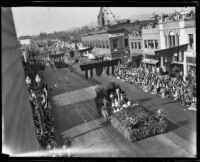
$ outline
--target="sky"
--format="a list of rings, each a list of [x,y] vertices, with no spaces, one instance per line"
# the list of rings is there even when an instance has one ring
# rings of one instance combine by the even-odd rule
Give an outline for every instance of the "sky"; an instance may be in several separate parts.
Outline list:
[[[16,31],[18,37],[22,35],[36,35],[40,33],[40,32],[44,32],[48,33],[56,31],[65,31],[71,28],[75,27],[79,27],[83,26],[92,22],[97,23],[97,17],[100,7],[12,7],[13,16],[15,24]],[[170,7],[109,7],[112,12],[120,19],[124,19],[129,17],[135,15],[150,13],[169,13],[175,10],[181,8],[175,7],[176,8]]]

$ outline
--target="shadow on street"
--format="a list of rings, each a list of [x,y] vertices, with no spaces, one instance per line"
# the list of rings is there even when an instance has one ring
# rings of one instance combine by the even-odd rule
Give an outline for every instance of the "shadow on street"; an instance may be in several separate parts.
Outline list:
[[[179,122],[178,122],[179,125],[178,125],[172,122],[168,120],[168,125],[166,131],[167,132],[173,131],[181,126],[178,126],[181,125],[183,126],[187,124],[189,122],[187,120]]]

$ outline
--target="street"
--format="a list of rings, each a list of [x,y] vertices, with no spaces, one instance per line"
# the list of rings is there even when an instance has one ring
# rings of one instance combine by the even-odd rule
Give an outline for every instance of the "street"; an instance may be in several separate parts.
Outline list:
[[[122,82],[111,76],[105,76],[98,77],[95,75],[90,79],[85,79],[84,73],[79,70],[71,72],[69,68],[52,69],[47,65],[45,71],[40,72],[42,76],[47,83],[49,88],[51,106],[55,123],[55,127],[57,143],[62,146],[66,137],[70,137],[72,141],[71,151],[71,155],[76,157],[80,156],[109,157],[194,157],[196,154],[196,111],[184,111],[184,106],[178,103],[161,99],[160,97],[149,93],[146,93],[139,88]],[[154,111],[161,107],[165,108],[168,113],[169,125],[166,133],[151,137],[132,143],[127,140],[113,127],[97,114],[94,101],[95,93],[94,89],[99,85],[106,84],[112,80],[119,84],[126,92],[129,98],[133,98],[135,101],[139,102],[150,110]],[[69,83],[67,81],[66,77],[68,77]]]

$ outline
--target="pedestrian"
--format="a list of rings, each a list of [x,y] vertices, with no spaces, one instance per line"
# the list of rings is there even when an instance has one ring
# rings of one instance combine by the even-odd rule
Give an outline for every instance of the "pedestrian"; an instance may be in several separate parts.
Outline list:
[[[105,97],[104,97],[103,101],[102,112],[102,116],[106,119],[107,123],[109,120],[108,109],[107,105],[107,101]]]
[[[54,61],[52,60],[50,61],[50,65],[52,69],[53,71],[54,69]]]

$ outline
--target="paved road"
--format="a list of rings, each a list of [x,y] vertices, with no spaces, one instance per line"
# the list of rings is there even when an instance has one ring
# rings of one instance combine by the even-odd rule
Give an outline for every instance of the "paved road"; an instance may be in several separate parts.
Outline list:
[[[154,111],[162,107],[166,109],[168,113],[168,117],[170,121],[185,129],[186,130],[191,133],[196,134],[196,111],[186,111],[183,109],[187,108],[178,102],[176,102],[169,100],[165,100],[161,99],[161,97],[157,95],[152,95],[152,94],[148,92],[144,92],[141,88],[134,86],[136,85],[126,83],[119,80],[112,76],[102,75],[104,76],[99,77],[95,75],[92,79],[87,79],[90,80],[96,80],[100,82],[105,85],[111,81],[112,80],[120,85],[126,92],[129,98],[133,98],[134,100],[139,102],[150,110]],[[83,75],[85,74],[76,66],[77,72],[82,74]]]
[[[103,119],[99,117],[96,111],[93,97],[85,97],[94,95],[91,89],[97,85],[104,84],[114,78],[106,77],[93,77],[95,78],[86,80],[81,72],[72,72],[67,68],[52,70],[48,65],[45,71],[41,72],[42,76],[47,82],[51,90],[50,92],[52,109],[54,116],[57,141],[62,146],[65,136],[71,136],[74,150],[78,150],[79,154],[73,156],[104,156],[129,157],[168,156],[172,157],[179,156],[179,157],[184,156],[186,157],[194,155],[195,147],[191,144],[195,143],[187,137],[193,137],[191,132],[195,131],[195,118],[193,118],[193,124],[190,119],[191,115],[184,115],[189,113],[184,112],[180,104],[180,107],[174,106],[176,108],[170,107],[175,103],[163,103],[159,97],[153,96],[141,91],[135,87],[130,88],[129,85],[123,84],[123,88],[127,91],[129,97],[133,97],[134,99],[140,101],[143,105],[148,104],[150,109],[154,110],[161,104],[166,105],[170,118],[174,116],[175,123],[171,122],[168,131],[170,132],[160,135],[144,139],[133,144],[128,141],[115,129],[110,125],[105,123]],[[69,83],[65,80],[67,75],[69,79]],[[68,101],[63,100],[65,96]],[[79,97],[79,92],[82,94]],[[82,154],[81,150],[85,152]],[[69,100],[70,96],[72,100]],[[180,134],[186,134],[184,136]],[[93,152],[91,155],[91,149]],[[174,114],[178,112],[178,114]]]

